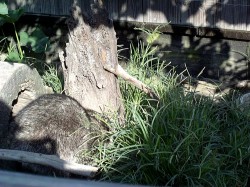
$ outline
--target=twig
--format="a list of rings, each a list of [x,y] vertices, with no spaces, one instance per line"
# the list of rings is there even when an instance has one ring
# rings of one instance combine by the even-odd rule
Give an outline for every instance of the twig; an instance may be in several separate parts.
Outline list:
[[[74,163],[63,160],[54,155],[48,155],[37,153],[30,152],[17,150],[0,149],[0,159],[5,160],[9,160],[25,162],[43,165],[48,166],[50,166],[54,168],[72,173],[88,177],[94,177],[97,173],[99,169],[99,168],[91,166]]]
[[[157,100],[158,101],[160,100],[156,93],[150,88],[145,84],[139,80],[134,77],[130,75],[118,64],[116,68],[117,69],[111,68],[108,66],[104,66],[104,69],[122,78],[138,88],[143,91],[147,94],[152,98]]]

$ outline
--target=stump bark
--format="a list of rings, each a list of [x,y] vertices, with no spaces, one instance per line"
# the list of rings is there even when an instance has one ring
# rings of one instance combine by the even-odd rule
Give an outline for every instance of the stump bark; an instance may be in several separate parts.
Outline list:
[[[76,99],[85,109],[89,109],[100,113],[112,111],[113,112],[118,112],[121,118],[124,112],[120,89],[118,83],[117,77],[112,73],[106,71],[104,67],[109,67],[114,70],[118,66],[117,49],[117,41],[115,32],[113,26],[112,21],[108,19],[108,14],[102,5],[102,3],[94,2],[91,7],[91,10],[88,14],[82,13],[80,8],[76,4],[72,9],[72,16],[67,22],[69,30],[69,39],[64,52],[60,53],[60,58],[64,73],[65,93],[70,96]]]

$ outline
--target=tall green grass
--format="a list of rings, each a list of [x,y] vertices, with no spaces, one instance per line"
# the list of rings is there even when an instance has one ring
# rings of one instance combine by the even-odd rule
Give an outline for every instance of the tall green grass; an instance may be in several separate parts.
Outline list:
[[[121,80],[121,88],[126,110],[126,117],[125,126],[119,124],[116,120],[106,123],[111,127],[112,131],[108,131],[99,138],[99,143],[95,148],[94,162],[103,169],[101,179],[105,180],[136,184],[140,184],[178,186],[246,186],[248,177],[250,176],[250,120],[247,112],[240,110],[236,104],[233,96],[228,96],[216,102],[209,98],[197,95],[195,92],[185,92],[180,83],[181,79],[181,75],[176,73],[173,67],[169,72],[164,72],[166,64],[160,61],[155,55],[157,49],[150,44],[146,44],[139,42],[138,46],[131,46],[131,57],[127,69],[132,75],[145,82],[157,92],[161,99],[160,103],[149,98],[138,89]]]
[[[56,67],[52,65],[47,65],[43,72],[42,78],[44,85],[51,87],[55,93],[62,93],[63,91],[63,79],[58,73],[58,71]]]

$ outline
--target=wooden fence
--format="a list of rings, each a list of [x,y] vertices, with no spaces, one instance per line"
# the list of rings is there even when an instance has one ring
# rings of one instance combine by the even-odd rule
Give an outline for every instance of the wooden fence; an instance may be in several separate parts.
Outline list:
[[[104,0],[110,13],[110,17],[115,20],[126,21],[130,21],[152,23],[167,23],[192,26],[197,27],[205,27],[225,29],[246,31],[250,31],[250,0]],[[24,6],[27,13],[43,15],[65,16],[69,15],[69,10],[74,0],[8,0],[9,6],[12,8],[16,8],[20,6]],[[87,10],[89,7],[89,0],[77,0],[83,10]]]

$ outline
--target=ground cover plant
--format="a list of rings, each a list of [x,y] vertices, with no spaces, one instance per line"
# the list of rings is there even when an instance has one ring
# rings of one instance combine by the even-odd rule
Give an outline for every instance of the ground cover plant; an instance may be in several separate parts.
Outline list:
[[[13,35],[8,32],[9,35],[5,35],[4,31],[2,30],[0,38],[1,38],[0,43],[1,47],[0,48],[0,60],[3,61],[25,63],[32,67],[36,68],[39,73],[42,77],[44,85],[51,87],[55,93],[62,93],[63,89],[62,90],[63,84],[63,78],[59,76],[57,70],[56,66],[51,64],[49,65],[45,63],[45,53],[50,47],[50,41],[49,37],[45,35],[41,28],[37,27],[30,28],[29,31],[22,29],[19,32],[16,27],[16,23],[19,19],[24,13],[24,9],[22,7],[16,10],[9,10],[5,2],[0,2],[0,27],[7,23],[11,24],[13,31]]]
[[[6,39],[4,44],[7,45],[6,58],[7,61],[14,62],[29,62],[27,54],[31,54],[30,51],[34,52],[35,53],[43,53],[48,49],[49,45],[49,39],[43,32],[40,28],[33,28],[33,30],[29,32],[27,32],[23,30],[18,32],[16,28],[15,24],[24,13],[24,9],[22,7],[16,10],[9,10],[7,6],[4,2],[0,2],[0,27],[7,23],[11,24],[13,27],[14,37],[12,36],[5,36],[5,34],[2,29],[2,32],[3,38]]]
[[[160,61],[155,54],[157,50],[150,42],[147,44],[140,42],[137,46],[132,45],[130,52],[131,56],[128,64],[127,69],[132,75],[145,82],[157,92],[161,99],[159,102],[150,99],[143,93],[132,86],[121,80],[121,88],[126,109],[126,115],[125,124],[120,124],[116,120],[105,123],[113,130],[105,132],[99,139],[99,143],[95,148],[93,162],[102,168],[101,180],[138,184],[160,185],[173,186],[246,186],[250,171],[250,114],[249,109],[243,111],[240,105],[236,103],[237,94],[230,94],[216,101],[212,98],[208,98],[197,94],[195,91],[191,92],[185,91],[180,83],[183,81],[182,74],[177,74],[173,68],[169,72],[164,72],[165,67],[170,65]],[[149,34],[149,38],[154,38]]]

